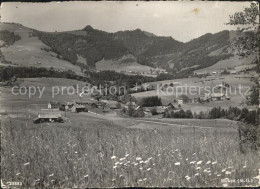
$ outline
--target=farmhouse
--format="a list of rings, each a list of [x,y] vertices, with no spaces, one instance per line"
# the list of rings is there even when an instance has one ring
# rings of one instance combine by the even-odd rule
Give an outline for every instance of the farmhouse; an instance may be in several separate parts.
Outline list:
[[[60,114],[58,113],[42,113],[37,115],[39,116],[33,119],[34,124],[35,123],[51,122],[63,122],[63,120]]]
[[[60,105],[60,102],[54,101],[52,101],[48,103],[48,109],[59,109]]]
[[[223,93],[213,93],[212,95],[211,93],[211,98],[213,101],[217,101],[224,100],[226,97],[227,96]]]
[[[71,111],[72,112],[78,113],[79,112],[88,112],[88,110],[85,105],[78,105],[76,104],[72,106]]]

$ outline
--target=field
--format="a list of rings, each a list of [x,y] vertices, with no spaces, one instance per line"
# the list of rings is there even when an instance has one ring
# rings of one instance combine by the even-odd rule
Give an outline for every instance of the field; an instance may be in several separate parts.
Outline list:
[[[106,114],[82,113],[62,113],[66,123],[53,123],[33,124],[32,120],[41,108],[46,108],[50,99],[63,101],[79,98],[79,96],[59,95],[52,99],[50,92],[52,86],[68,86],[78,84],[83,87],[86,83],[70,80],[51,78],[35,78],[33,79],[19,79],[20,86],[46,86],[45,94],[42,99],[37,98],[38,93],[33,97],[11,95],[11,89],[7,87],[2,87],[0,112],[1,124],[1,177],[4,184],[8,182],[22,182],[24,187],[28,188],[41,187],[80,188],[91,187],[121,187],[125,186],[142,187],[146,186],[155,187],[164,187],[183,186],[188,187],[231,186],[256,186],[259,181],[255,178],[258,174],[259,164],[258,158],[259,154],[249,152],[241,155],[238,145],[239,141],[237,129],[240,123],[223,119],[218,120],[176,119],[167,119],[151,118],[137,119],[122,117],[115,110]]]
[[[49,47],[47,46],[38,39],[38,37],[32,37],[28,36],[33,32],[33,30],[19,25],[17,24],[13,24],[1,23],[0,27],[2,31],[3,30],[7,30],[13,32],[21,37],[21,40],[16,41],[13,45],[6,47],[2,47],[1,50],[6,60],[11,62],[16,65],[23,66],[44,67],[48,68],[52,67],[56,70],[64,71],[71,70],[75,72],[80,75],[82,74],[80,68],[80,67],[74,65],[67,61],[63,60],[57,58],[57,54],[51,51],[47,52],[41,49],[45,48],[49,49]]]
[[[225,82],[231,86],[228,90],[228,95],[230,96],[230,100],[218,101],[213,101],[209,103],[202,104],[198,103],[193,103],[183,104],[182,107],[184,109],[190,109],[195,112],[207,111],[213,107],[221,106],[223,108],[227,108],[230,106],[234,106],[242,108],[246,106],[242,103],[246,100],[245,97],[248,93],[248,91],[254,83],[251,80],[251,78],[257,77],[251,73],[247,74],[228,75],[220,76],[209,76],[205,78],[188,78],[162,81],[149,83],[149,84],[154,86],[157,89],[161,85],[173,83],[174,84],[173,91],[170,87],[168,91],[167,90],[155,90],[136,93],[131,94],[139,100],[145,97],[150,96],[159,96],[162,100],[162,104],[166,105],[171,102],[172,104],[174,99],[177,99],[179,95],[184,94],[188,96],[191,99],[204,96],[207,91],[207,87],[211,93],[217,92],[219,91],[213,88],[218,85],[219,85],[223,82]]]

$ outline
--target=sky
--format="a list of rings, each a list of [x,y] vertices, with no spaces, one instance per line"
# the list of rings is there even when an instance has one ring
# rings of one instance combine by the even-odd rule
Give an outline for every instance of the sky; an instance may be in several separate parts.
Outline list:
[[[228,22],[229,16],[238,11],[243,11],[245,7],[249,7],[251,2],[225,2],[221,1],[217,2],[197,2],[191,1],[159,2],[83,2],[82,1],[76,2],[71,2],[30,3],[12,2],[1,3],[1,21],[19,23],[25,26],[43,31],[65,31],[81,29],[90,24],[93,28],[109,32],[114,32],[118,31],[140,29],[154,34],[160,36],[170,36],[179,41],[186,42],[198,37],[207,33],[216,33],[225,30],[235,30],[237,26],[231,26],[224,24]]]

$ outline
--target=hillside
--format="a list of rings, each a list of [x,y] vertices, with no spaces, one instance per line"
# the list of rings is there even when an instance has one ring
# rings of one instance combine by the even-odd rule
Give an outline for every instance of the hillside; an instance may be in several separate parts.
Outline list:
[[[71,70],[75,72],[80,75],[82,74],[79,66],[76,66],[65,60],[59,59],[57,58],[57,54],[53,52],[47,50],[49,47],[40,41],[38,37],[32,35],[35,30],[16,24],[0,23],[0,40],[2,45],[0,49],[1,65],[8,64],[6,65],[28,66],[49,68],[53,67],[55,70],[64,71]]]
[[[87,26],[81,30],[68,31],[62,32],[43,32],[24,27],[18,24],[13,24],[1,23],[0,31],[1,56],[1,62],[7,61],[7,62],[23,66],[50,67],[59,70],[71,70],[80,74],[82,69],[113,70],[128,72],[127,71],[145,73],[148,75],[151,69],[159,68],[173,74],[179,73],[191,73],[195,70],[206,68],[224,60],[232,59],[233,55],[230,52],[228,45],[234,36],[234,32],[224,31],[214,34],[209,33],[186,43],[179,42],[171,37],[161,37],[138,29],[130,31],[121,31],[114,33],[110,33],[95,29],[90,26]],[[238,60],[238,65],[241,65],[240,60]]]

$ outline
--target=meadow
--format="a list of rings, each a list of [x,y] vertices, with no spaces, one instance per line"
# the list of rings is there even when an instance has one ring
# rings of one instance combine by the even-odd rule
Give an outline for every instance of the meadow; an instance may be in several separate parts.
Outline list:
[[[238,145],[238,138],[236,130],[225,132],[217,132],[216,129],[196,130],[190,129],[183,133],[179,128],[159,129],[155,132],[148,129],[131,129],[118,126],[111,121],[104,120],[97,117],[89,117],[76,114],[75,121],[71,122],[67,120],[65,124],[57,123],[33,124],[29,118],[8,118],[2,114],[1,121],[1,176],[4,183],[11,181],[18,181],[23,183],[23,188],[47,187],[68,188],[75,187],[79,188],[92,187],[108,187],[139,186],[166,187],[181,186],[192,187],[227,186],[255,186],[258,182],[257,177],[259,167],[258,154],[254,153],[241,154]],[[222,179],[226,179],[224,183]]]

